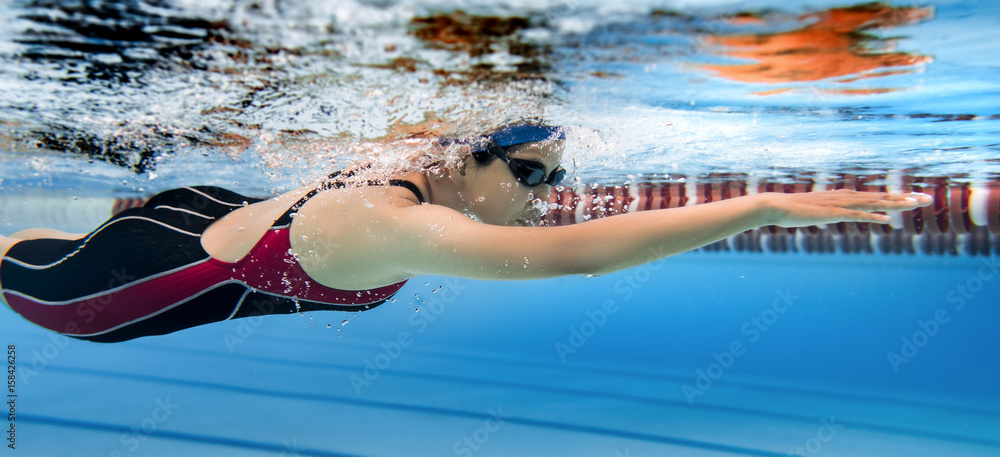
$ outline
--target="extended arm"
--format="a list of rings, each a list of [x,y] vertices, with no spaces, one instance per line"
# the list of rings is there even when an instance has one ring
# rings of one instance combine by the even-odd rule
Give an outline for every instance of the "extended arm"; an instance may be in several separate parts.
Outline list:
[[[930,197],[842,191],[798,194],[761,194],[688,207],[625,214],[568,226],[552,227],[507,227],[487,225],[473,221],[450,209],[434,205],[415,206],[396,210],[390,230],[382,229],[389,242],[384,260],[390,268],[399,269],[408,276],[435,274],[480,279],[535,279],[574,274],[603,274],[635,266],[694,249],[761,225],[800,226],[848,221],[886,223],[888,217],[871,212],[907,210],[932,203]]]

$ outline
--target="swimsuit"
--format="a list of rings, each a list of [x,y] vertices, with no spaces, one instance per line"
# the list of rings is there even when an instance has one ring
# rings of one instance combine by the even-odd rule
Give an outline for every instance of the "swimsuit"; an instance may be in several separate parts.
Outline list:
[[[292,216],[307,200],[321,191],[345,184],[328,180],[323,186],[312,190],[279,217],[246,256],[234,263],[214,259],[201,247],[201,234],[212,223],[235,209],[264,199],[251,198],[217,187],[205,186],[180,188],[157,194],[139,208],[128,209],[116,215],[81,240],[38,239],[20,241],[0,261],[0,281],[3,297],[13,310],[37,325],[72,337],[100,342],[116,342],[149,335],[160,335],[203,324],[251,316],[321,310],[360,311],[370,309],[386,301],[402,287],[405,281],[373,289],[354,291],[329,288],[311,279],[298,263],[290,247],[289,233]],[[391,180],[388,184],[406,187],[424,202],[418,187],[407,181]]]

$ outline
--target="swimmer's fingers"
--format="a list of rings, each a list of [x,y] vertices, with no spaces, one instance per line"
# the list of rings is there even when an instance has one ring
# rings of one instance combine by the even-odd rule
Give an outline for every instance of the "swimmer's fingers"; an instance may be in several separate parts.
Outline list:
[[[885,224],[889,223],[892,219],[883,212],[897,211],[906,211],[933,204],[933,198],[929,195],[920,193],[898,194],[845,191],[850,193],[859,200],[854,204],[846,207],[853,210],[840,222],[865,222]]]
[[[921,193],[897,194],[869,192],[861,192],[842,189],[830,192],[840,198],[836,198],[838,206],[864,211],[905,211],[932,204],[934,199],[929,195]]]
[[[775,211],[772,224],[787,227],[793,227],[842,222],[859,222],[888,223],[890,219],[887,215],[875,212],[903,211],[910,210],[933,203],[932,197],[924,194],[895,194],[863,192],[848,190],[792,194],[763,194]]]
[[[869,212],[857,210],[844,210],[835,214],[830,215],[838,220],[827,222],[825,223],[846,222],[866,222],[884,224],[889,223],[891,220],[890,216],[881,213]]]

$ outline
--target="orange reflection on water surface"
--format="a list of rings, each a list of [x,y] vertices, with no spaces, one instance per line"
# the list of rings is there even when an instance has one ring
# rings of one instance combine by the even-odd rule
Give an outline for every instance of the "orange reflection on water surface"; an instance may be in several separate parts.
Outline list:
[[[717,47],[718,52],[733,57],[753,60],[757,63],[733,65],[701,65],[700,68],[707,69],[722,77],[741,82],[774,84],[819,81],[833,78],[836,83],[849,83],[864,79],[911,72],[916,68],[886,70],[892,68],[917,66],[930,62],[932,57],[902,52],[894,52],[895,40],[880,38],[865,31],[877,28],[885,28],[916,23],[933,18],[932,7],[896,7],[883,3],[869,3],[850,7],[836,8],[800,16],[798,20],[809,23],[804,27],[786,32],[731,35],[713,35],[707,38],[707,45]],[[820,92],[848,95],[883,93],[895,90],[891,88],[854,89],[820,89]],[[745,13],[732,18],[734,23],[762,23],[768,18],[752,13]],[[755,92],[759,95],[769,95],[793,90],[786,88]]]

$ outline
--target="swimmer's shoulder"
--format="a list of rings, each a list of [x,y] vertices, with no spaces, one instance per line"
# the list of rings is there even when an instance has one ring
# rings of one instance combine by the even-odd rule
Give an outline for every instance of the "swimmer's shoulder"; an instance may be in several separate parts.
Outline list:
[[[319,193],[303,206],[293,220],[289,235],[292,249],[306,273],[320,283],[329,287],[347,290],[363,290],[395,283],[407,279],[407,275],[387,268],[396,249],[392,246],[403,219],[399,212],[422,205],[412,190],[401,186],[367,185],[333,189]]]

